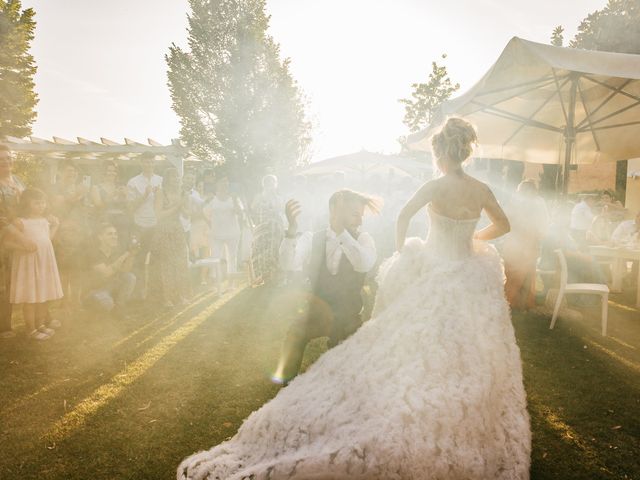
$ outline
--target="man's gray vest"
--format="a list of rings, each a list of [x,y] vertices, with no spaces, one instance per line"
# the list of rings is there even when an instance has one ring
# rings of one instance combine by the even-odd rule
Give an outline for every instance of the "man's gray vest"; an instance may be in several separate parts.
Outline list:
[[[363,305],[361,291],[365,281],[366,273],[356,272],[344,253],[341,258],[337,275],[332,275],[327,268],[326,255],[326,231],[322,230],[313,235],[311,252],[307,275],[310,281],[312,292],[327,303],[337,317],[359,315]]]

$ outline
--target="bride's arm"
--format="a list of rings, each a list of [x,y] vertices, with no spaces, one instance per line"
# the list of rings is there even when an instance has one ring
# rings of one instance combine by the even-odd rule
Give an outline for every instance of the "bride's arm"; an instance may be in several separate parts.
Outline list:
[[[423,185],[405,205],[399,213],[396,225],[396,250],[401,251],[404,245],[406,239],[406,235],[411,219],[415,214],[432,200],[435,187],[433,182],[428,182]]]
[[[474,234],[474,238],[480,240],[490,240],[502,236],[510,231],[510,223],[505,213],[498,203],[492,191],[487,186],[487,198],[483,207],[483,208],[492,224],[478,231]]]

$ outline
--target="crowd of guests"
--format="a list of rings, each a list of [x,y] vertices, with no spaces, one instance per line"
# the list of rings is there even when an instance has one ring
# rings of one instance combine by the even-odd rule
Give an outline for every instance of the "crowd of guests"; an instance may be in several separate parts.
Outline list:
[[[558,263],[557,250],[561,250],[566,258],[570,283],[607,283],[610,275],[606,265],[590,254],[589,248],[592,244],[614,247],[640,248],[640,211],[631,220],[626,219],[630,214],[611,192],[580,194],[576,203],[565,201],[547,204],[538,194],[534,181],[526,180],[519,185],[516,193],[506,202],[505,209],[511,224],[511,231],[498,245],[504,259],[506,279],[505,293],[513,309],[528,309],[535,306],[535,298],[537,271],[556,272]],[[638,262],[634,262],[626,281],[631,284],[637,280]],[[542,274],[545,291],[554,286],[555,276]]]
[[[172,307],[185,304],[191,296],[194,283],[212,284],[215,275],[231,276],[250,260],[254,219],[250,218],[239,195],[231,191],[229,180],[225,174],[208,169],[200,172],[186,172],[182,177],[174,167],[164,168],[161,176],[154,171],[158,163],[150,153],[139,156],[139,174],[124,179],[117,162],[105,161],[100,177],[91,183],[91,177],[81,176],[79,165],[68,159],[59,161],[55,183],[37,188],[28,187],[13,172],[12,154],[6,146],[0,145],[0,338],[10,338],[16,335],[12,326],[12,306],[21,306],[28,338],[41,341],[50,338],[61,325],[60,319],[53,318],[48,309],[51,302],[63,299],[64,312],[77,308],[84,308],[99,316],[118,318],[127,316],[131,303]],[[263,191],[253,202],[257,221],[272,225],[276,237],[280,228],[276,177],[265,177]],[[254,256],[264,277],[273,267],[268,252],[259,246]],[[197,267],[201,259],[215,259],[221,268]]]
[[[131,302],[172,307],[187,303],[197,285],[217,285],[243,271],[248,271],[254,286],[282,279],[278,256],[285,233],[284,201],[293,198],[301,205],[300,231],[316,231],[326,225],[326,199],[332,192],[348,186],[375,192],[385,203],[380,215],[366,218],[362,228],[373,236],[381,259],[393,253],[393,232],[396,216],[420,181],[410,177],[367,179],[364,185],[346,184],[345,174],[337,171],[332,177],[313,180],[300,176],[291,177],[283,189],[274,174],[263,177],[260,191],[252,195],[232,184],[222,169],[181,172],[170,166],[156,173],[157,162],[151,153],[139,156],[139,173],[126,179],[115,161],[104,161],[101,175],[92,182],[72,160],[59,161],[55,183],[38,188],[28,188],[14,173],[10,149],[0,144],[0,338],[15,337],[12,327],[12,305],[21,306],[28,337],[35,340],[48,340],[62,323],[47,310],[51,302],[62,299],[68,308],[84,308],[99,315],[117,318],[126,317]],[[629,214],[611,193],[582,195],[576,205],[565,202],[549,206],[538,194],[534,181],[522,181],[515,193],[503,201],[512,231],[497,244],[505,262],[506,296],[514,309],[526,309],[535,306],[536,270],[555,270],[557,263],[556,250],[561,248],[567,260],[571,282],[606,282],[607,274],[588,251],[589,244],[639,247],[640,213],[628,221]],[[410,235],[423,236],[427,230],[426,215],[412,224]],[[630,277],[638,278],[636,264]]]

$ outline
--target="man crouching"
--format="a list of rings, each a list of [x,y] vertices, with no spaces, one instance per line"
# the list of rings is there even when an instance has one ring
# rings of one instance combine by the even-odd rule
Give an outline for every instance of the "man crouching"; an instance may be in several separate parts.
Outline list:
[[[328,347],[333,347],[348,337],[358,329],[362,322],[361,314],[363,307],[362,291],[367,273],[374,267],[377,257],[374,240],[368,233],[359,231],[366,208],[377,214],[380,209],[380,202],[372,197],[347,189],[333,193],[329,201],[329,228],[318,232],[299,234],[297,220],[301,212],[300,204],[293,199],[286,203],[285,211],[288,222],[288,228],[280,248],[280,266],[286,272],[295,272],[301,275],[309,291],[309,304],[303,316],[295,318],[287,332],[277,370],[273,378],[276,382],[285,384],[299,372],[306,346],[310,340],[320,337],[329,337]]]

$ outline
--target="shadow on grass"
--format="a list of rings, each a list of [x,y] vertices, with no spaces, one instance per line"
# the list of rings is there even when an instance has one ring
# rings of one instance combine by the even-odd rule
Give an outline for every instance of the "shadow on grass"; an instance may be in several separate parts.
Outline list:
[[[606,339],[591,337],[587,326],[574,325],[569,322],[559,324],[553,332],[548,329],[549,318],[537,315],[514,315],[514,323],[521,351],[533,433],[533,446],[531,478],[536,479],[590,479],[635,478],[640,470],[640,463],[637,454],[640,448],[640,375],[623,363],[603,354],[592,346],[593,342],[606,343]]]

